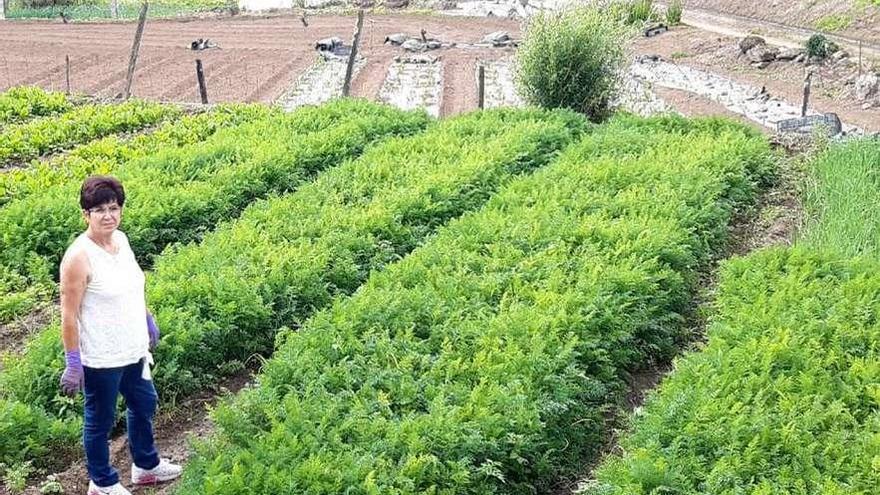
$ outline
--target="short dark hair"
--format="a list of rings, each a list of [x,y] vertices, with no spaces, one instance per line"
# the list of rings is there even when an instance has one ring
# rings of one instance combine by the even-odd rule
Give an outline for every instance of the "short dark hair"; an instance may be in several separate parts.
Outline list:
[[[108,176],[95,175],[85,179],[81,187],[80,200],[80,204],[83,210],[87,210],[105,204],[115,202],[120,206],[124,206],[125,196],[124,188],[118,179]]]

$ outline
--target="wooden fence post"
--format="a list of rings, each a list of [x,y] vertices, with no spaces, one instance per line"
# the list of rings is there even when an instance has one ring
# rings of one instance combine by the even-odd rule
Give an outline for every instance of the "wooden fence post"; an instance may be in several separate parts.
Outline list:
[[[0,20],[1,20],[5,19],[6,15],[6,0],[0,0]]]
[[[807,69],[806,77],[804,82],[803,93],[803,99],[801,113],[801,117],[806,117],[807,113],[811,89],[811,81],[813,74],[813,70]]]
[[[70,80],[70,60],[69,55],[65,55],[65,80],[66,94],[70,95],[71,91]]]
[[[110,6],[111,12],[111,17],[116,20],[119,16],[118,5],[118,0],[111,0]]]
[[[485,105],[485,66],[481,62],[478,66],[478,109],[484,109]]]
[[[362,9],[358,11],[358,18],[356,28],[353,39],[352,46],[348,61],[347,63],[345,77],[342,90],[342,96],[345,97],[349,96],[352,76],[353,76],[353,68],[356,58],[364,17],[364,12]]]
[[[206,86],[202,62],[199,58],[196,61],[196,73],[201,102],[203,104],[208,104],[208,99]]]
[[[126,100],[130,97],[132,82],[138,54],[148,10],[148,3],[145,1],[142,6],[140,13],[138,24],[131,52],[130,60],[126,78],[125,87],[123,93],[123,99]]]

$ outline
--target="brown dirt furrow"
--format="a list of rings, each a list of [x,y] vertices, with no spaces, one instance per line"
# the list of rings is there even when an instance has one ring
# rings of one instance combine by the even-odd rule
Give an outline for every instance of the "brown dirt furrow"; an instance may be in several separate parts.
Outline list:
[[[230,52],[208,60],[203,60],[203,69],[205,74],[206,86],[211,82],[214,74],[221,73],[229,67],[243,62],[248,56],[247,54],[237,54]],[[173,100],[180,97],[180,95],[187,95],[192,92],[197,85],[195,66],[194,59],[189,65],[191,69],[192,77],[188,78],[182,77],[177,79],[174,84],[168,84],[166,89],[157,96],[158,100]],[[178,63],[178,61],[172,61],[169,63]]]
[[[300,74],[308,68],[314,61],[314,55],[310,53],[301,53],[296,55],[287,64],[283,66],[246,96],[246,101],[274,101],[280,97],[292,84]]]
[[[443,85],[440,110],[441,118],[477,109],[478,105],[477,79],[476,75],[477,59],[475,54],[469,53],[457,53],[451,52],[442,58],[443,67],[442,71]]]
[[[393,58],[387,55],[384,56],[378,52],[371,55],[366,58],[366,63],[353,78],[351,88],[351,95],[372,100],[377,99],[382,85],[388,73],[389,68],[393,62]]]
[[[273,101],[299,75],[314,52],[314,41],[334,35],[349,40],[355,24],[355,16],[316,14],[309,16],[309,27],[303,26],[298,16],[288,15],[265,17],[213,17],[185,20],[150,20],[146,27],[132,93],[139,97],[187,102],[198,102],[194,73],[194,58],[202,58],[209,76],[209,101]],[[0,91],[23,83],[38,84],[49,89],[63,89],[64,54],[71,55],[71,85],[73,90],[111,97],[121,89],[135,27],[133,22],[113,23],[105,22],[64,24],[53,21],[5,22],[0,38]],[[452,18],[443,16],[368,14],[362,34],[361,54],[369,61],[353,83],[353,94],[374,97],[378,92],[391,59],[401,53],[400,48],[385,46],[382,42],[389,33],[403,32],[417,37],[423,28],[429,36],[449,42],[468,43],[481,39],[487,33],[503,29],[518,37],[518,22],[506,19]],[[221,49],[193,52],[188,47],[196,38],[209,38],[219,45]],[[448,55],[450,51],[441,50],[439,55]],[[227,65],[219,60],[238,62]]]

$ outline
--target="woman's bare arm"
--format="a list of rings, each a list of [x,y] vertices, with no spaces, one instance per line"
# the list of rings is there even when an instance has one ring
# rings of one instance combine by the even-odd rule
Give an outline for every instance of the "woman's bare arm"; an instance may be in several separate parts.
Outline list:
[[[79,349],[79,335],[77,321],[81,304],[88,282],[89,267],[88,258],[85,252],[80,252],[64,259],[61,265],[61,282],[60,286],[61,298],[61,319],[62,335],[65,351],[74,351]]]

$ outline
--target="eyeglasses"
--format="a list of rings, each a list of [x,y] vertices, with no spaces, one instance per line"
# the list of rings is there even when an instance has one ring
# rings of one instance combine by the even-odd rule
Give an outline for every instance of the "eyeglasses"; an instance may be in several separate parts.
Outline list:
[[[112,205],[108,206],[92,208],[87,210],[90,214],[107,215],[117,216],[121,211],[121,207],[117,205]]]

